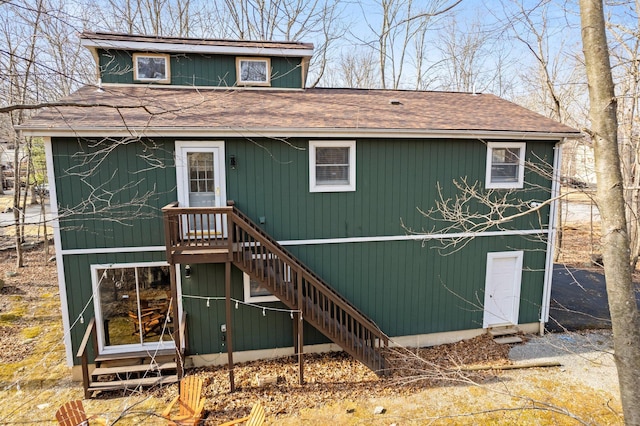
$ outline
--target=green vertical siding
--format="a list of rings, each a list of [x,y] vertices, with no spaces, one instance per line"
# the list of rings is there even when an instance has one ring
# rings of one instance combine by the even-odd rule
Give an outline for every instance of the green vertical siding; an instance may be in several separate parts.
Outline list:
[[[119,247],[152,246],[164,245],[164,239],[161,208],[176,199],[176,176],[173,157],[173,141],[154,140],[145,142],[81,141],[74,139],[55,138],[52,142],[56,180],[55,182],[59,208],[62,244],[62,249],[81,249]]]
[[[438,242],[431,242],[422,247],[421,242],[402,241],[392,242],[314,245],[289,247],[290,251],[301,259],[391,336],[421,334],[478,328],[482,327],[487,252],[524,250],[520,313],[519,323],[537,322],[540,317],[540,305],[542,298],[544,271],[544,244],[524,237],[478,237],[461,250],[442,256],[437,250]]]
[[[232,87],[236,85],[236,57],[231,55],[207,55],[190,53],[192,54],[170,54],[170,84],[184,86]],[[109,50],[99,50],[98,54],[102,83],[135,84],[149,84],[149,82],[138,82],[133,79],[133,52],[129,51]],[[278,88],[302,88],[302,58],[295,58],[273,57],[271,61],[271,87]]]
[[[445,198],[457,195],[453,180],[483,183],[487,149],[481,141],[357,139],[356,192],[309,193],[308,139],[290,139],[287,143],[266,139],[226,139],[226,156],[235,155],[238,167],[226,170],[227,198],[236,201],[237,207],[258,222],[260,217],[266,218],[264,229],[278,240],[294,240],[405,235],[402,224],[415,230],[438,230],[443,224],[424,218],[417,209],[428,210],[438,196],[438,183]],[[286,247],[379,325],[389,335],[411,335],[482,327],[487,252],[525,250],[519,322],[524,323],[539,321],[546,243],[534,237],[505,237],[479,237],[444,255],[437,250],[438,242],[394,241],[290,246]],[[52,142],[58,199],[63,216],[61,222],[62,247],[66,250],[74,249],[163,246],[164,239],[160,208],[177,198],[173,139],[146,140],[112,146],[104,142],[54,138]],[[193,353],[223,353],[227,350],[221,339],[220,325],[226,322],[223,301],[211,300],[207,308],[206,298],[224,297],[224,265],[192,265],[192,278],[183,280],[183,306],[188,315],[189,341]],[[266,312],[242,304],[233,309],[234,351],[292,346],[292,321],[288,313]],[[64,255],[64,266],[72,324],[91,297],[90,265],[97,263],[125,263],[163,260],[164,252],[153,253],[88,255]],[[526,186],[514,196],[528,201],[548,199],[549,180],[529,171],[525,175]],[[527,159],[552,161],[553,145],[548,142],[527,142]],[[522,218],[505,229],[537,229],[547,222],[548,209]],[[232,297],[242,300],[242,273],[233,268]],[[327,341],[314,331],[305,329],[305,344]],[[74,348],[79,344],[84,328],[72,329]],[[91,155],[106,149],[107,157]],[[283,307],[279,302],[264,306]],[[146,200],[138,206],[133,200]],[[116,212],[118,221],[109,215]]]
[[[459,193],[452,182],[465,180],[471,185],[477,182],[481,186],[485,176],[486,146],[479,141],[364,140],[356,141],[356,192],[316,193],[309,192],[308,140],[290,139],[289,144],[266,139],[258,139],[248,143],[244,140],[226,140],[227,156],[235,155],[239,166],[234,170],[227,170],[227,197],[236,201],[238,207],[256,221],[262,216],[267,220],[263,228],[280,240],[358,237],[405,234],[402,224],[416,231],[443,228],[443,223],[425,219],[418,209],[429,210],[439,196],[438,184],[445,199],[454,197]],[[513,195],[512,199],[539,200],[548,199],[550,183],[545,177],[531,172],[526,172],[526,188]],[[543,209],[540,214],[530,214],[510,224],[505,224],[506,229],[531,229],[547,223],[548,209]],[[547,142],[539,143],[527,142],[527,160],[543,159],[551,163],[553,156],[553,145]]]
[[[220,325],[226,324],[224,279],[225,275],[225,264],[209,265],[205,264],[191,265],[192,276],[188,279],[183,277],[183,309],[188,313],[189,343],[192,353],[226,353],[227,349],[222,340]],[[232,302],[233,346],[234,351],[253,350],[293,346],[293,325],[290,313],[267,310],[263,313],[262,309],[241,303],[236,307]],[[232,267],[232,299],[243,301],[243,277],[241,271]],[[328,340],[307,325],[304,331],[305,344],[323,343]],[[286,306],[278,302],[260,303],[263,307],[287,310]],[[208,308],[206,298],[215,298],[209,300]]]

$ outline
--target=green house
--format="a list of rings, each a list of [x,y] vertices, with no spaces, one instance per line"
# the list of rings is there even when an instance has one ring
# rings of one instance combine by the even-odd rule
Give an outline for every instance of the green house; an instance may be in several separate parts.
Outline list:
[[[548,318],[558,171],[562,141],[579,136],[577,131],[492,95],[473,93],[304,88],[313,46],[305,43],[191,39],[83,32],[80,40],[93,53],[97,66],[96,85],[86,86],[42,112],[22,127],[23,134],[45,138],[52,205],[56,215],[55,240],[68,359],[84,377],[86,391],[99,390],[98,373],[111,372],[109,361],[174,354],[175,364],[168,363],[169,377],[180,377],[182,368],[298,354],[343,349],[378,372],[388,368],[382,349],[393,345],[424,346],[469,338],[499,327],[528,332],[541,331]]]

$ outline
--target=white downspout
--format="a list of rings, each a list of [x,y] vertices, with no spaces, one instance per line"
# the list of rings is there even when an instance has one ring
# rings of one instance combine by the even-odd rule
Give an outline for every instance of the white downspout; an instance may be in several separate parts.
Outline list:
[[[554,156],[552,177],[551,196],[553,200],[550,205],[547,248],[545,263],[545,271],[543,292],[541,304],[540,331],[540,335],[544,335],[544,325],[549,319],[550,302],[553,273],[553,260],[556,243],[556,237],[557,231],[556,227],[558,208],[558,202],[557,198],[560,192],[560,171],[562,159],[562,146],[566,138],[554,145]]]

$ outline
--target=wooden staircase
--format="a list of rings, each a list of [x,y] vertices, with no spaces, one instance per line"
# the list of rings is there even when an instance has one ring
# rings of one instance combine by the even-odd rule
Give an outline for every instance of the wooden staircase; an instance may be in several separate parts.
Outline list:
[[[290,309],[299,311],[304,319],[348,353],[375,372],[382,374],[385,368],[384,350],[388,345],[389,338],[369,319],[301,262],[290,254],[271,237],[235,207],[205,208],[179,208],[177,202],[163,208],[167,249],[167,258],[170,263],[225,262],[229,261],[275,295]],[[190,224],[200,224],[207,223],[212,225],[195,230]]]
[[[122,354],[98,354],[97,342],[95,335],[95,318],[92,318],[89,323],[83,340],[77,354],[81,361],[83,377],[83,385],[85,398],[91,398],[95,392],[121,390],[125,392],[131,392],[146,388],[179,382],[179,366],[176,360],[176,353],[175,349],[143,352],[131,352]],[[88,363],[87,345],[89,340],[93,341],[94,354],[98,355],[94,358],[96,368],[89,372]]]

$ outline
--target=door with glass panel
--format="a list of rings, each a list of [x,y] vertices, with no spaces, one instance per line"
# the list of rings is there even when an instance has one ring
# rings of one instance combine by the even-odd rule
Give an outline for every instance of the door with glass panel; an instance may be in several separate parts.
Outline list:
[[[223,143],[176,142],[176,164],[178,183],[178,196],[180,205],[191,207],[220,207],[226,204],[224,185],[224,147]],[[219,216],[209,215],[189,215],[188,229],[183,230],[185,235],[197,236],[206,234],[203,230],[208,231],[212,234],[220,235],[224,233],[224,225]]]
[[[93,266],[94,285],[97,302],[96,316],[100,348],[104,351],[139,350],[149,346],[167,348],[174,347],[172,336],[174,325],[174,321],[172,308],[176,302],[172,299],[169,270],[169,266],[162,264],[143,264],[139,265],[123,265]]]

